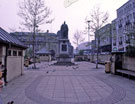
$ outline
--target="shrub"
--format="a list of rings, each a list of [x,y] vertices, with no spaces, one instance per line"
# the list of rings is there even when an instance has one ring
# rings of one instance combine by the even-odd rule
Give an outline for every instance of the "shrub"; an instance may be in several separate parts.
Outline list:
[[[127,46],[126,49],[126,56],[133,57],[135,57],[135,46]]]

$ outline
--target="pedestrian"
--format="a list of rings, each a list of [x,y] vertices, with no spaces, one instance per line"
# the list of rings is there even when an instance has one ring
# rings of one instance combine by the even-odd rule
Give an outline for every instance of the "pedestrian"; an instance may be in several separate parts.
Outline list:
[[[5,67],[3,71],[3,76],[2,76],[4,79],[5,86],[6,86],[8,82],[7,81],[7,69]]]
[[[0,90],[3,86],[3,83],[2,78],[3,74],[2,70],[3,72],[3,66],[1,61],[0,63]]]
[[[0,75],[2,75],[1,79],[4,78],[5,87],[7,84],[7,70],[3,64],[2,63],[1,61],[0,63]]]
[[[0,60],[0,78],[2,78],[2,62]]]

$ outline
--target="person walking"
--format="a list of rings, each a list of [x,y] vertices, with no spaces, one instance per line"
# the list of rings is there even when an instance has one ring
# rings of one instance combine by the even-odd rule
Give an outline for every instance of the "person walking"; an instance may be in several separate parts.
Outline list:
[[[7,84],[7,70],[2,63],[1,61],[0,63],[0,74],[2,75],[1,80],[3,77],[4,81],[5,87]]]
[[[5,67],[3,71],[3,75],[5,86],[6,86],[8,82],[7,81],[7,69]]]
[[[1,91],[3,86],[2,75],[3,74],[2,71],[2,62],[0,60],[0,93]],[[4,104],[2,102],[1,95],[0,98],[0,104]]]
[[[0,91],[3,86],[2,75],[3,77],[3,66],[1,60],[0,63]]]

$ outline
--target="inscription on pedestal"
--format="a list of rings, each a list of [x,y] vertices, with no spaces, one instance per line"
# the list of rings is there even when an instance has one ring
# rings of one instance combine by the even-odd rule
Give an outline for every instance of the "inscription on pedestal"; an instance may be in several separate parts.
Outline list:
[[[66,52],[67,50],[67,45],[62,45],[62,51]]]

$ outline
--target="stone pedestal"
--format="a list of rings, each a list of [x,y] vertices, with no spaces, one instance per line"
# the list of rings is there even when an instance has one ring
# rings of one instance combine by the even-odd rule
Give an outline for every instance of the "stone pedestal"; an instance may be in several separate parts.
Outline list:
[[[71,57],[57,57],[57,62],[60,63],[70,63],[71,61]]]
[[[72,56],[72,52],[70,52],[71,48],[72,48],[70,43],[68,39],[60,39],[59,42],[59,54],[57,58],[57,63],[61,64],[59,63],[64,64],[68,63],[68,64],[73,62],[71,62]]]
[[[63,25],[62,23],[61,30],[59,30],[57,34],[59,42],[58,43],[58,51],[57,60],[57,64],[59,64],[62,65],[60,64],[64,65],[68,64],[72,64],[71,60],[73,56],[73,48],[68,38],[68,27],[66,23],[65,25],[65,21]]]

